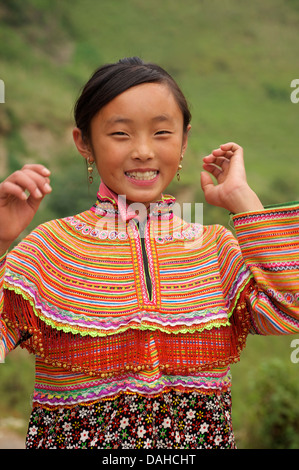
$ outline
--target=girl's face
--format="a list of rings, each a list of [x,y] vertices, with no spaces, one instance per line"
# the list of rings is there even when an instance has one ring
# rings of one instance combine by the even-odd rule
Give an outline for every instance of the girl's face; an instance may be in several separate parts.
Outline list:
[[[101,109],[91,122],[91,142],[85,146],[79,129],[74,130],[74,139],[80,153],[86,158],[93,158],[102,180],[111,190],[120,195],[125,195],[128,203],[139,202],[147,206],[152,202],[157,201],[176,173],[182,156],[187,146],[187,132],[183,132],[183,115],[169,87],[163,84],[153,83],[146,83],[131,88],[116,97]]]

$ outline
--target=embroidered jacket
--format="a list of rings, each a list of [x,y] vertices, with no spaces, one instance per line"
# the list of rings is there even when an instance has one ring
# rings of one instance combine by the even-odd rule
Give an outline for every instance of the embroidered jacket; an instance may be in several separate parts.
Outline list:
[[[196,390],[208,393],[227,391],[230,386],[229,365],[238,360],[249,332],[260,334],[285,334],[299,332],[299,203],[292,203],[257,212],[232,216],[237,238],[228,230],[220,226],[205,226],[185,222],[171,211],[175,200],[164,195],[147,218],[142,232],[140,222],[102,185],[95,206],[83,213],[42,224],[1,260],[2,302],[2,338],[0,342],[4,355],[18,344],[36,355],[36,377],[34,404],[50,407],[89,403],[125,392],[145,394],[156,394],[172,388],[183,390]]]

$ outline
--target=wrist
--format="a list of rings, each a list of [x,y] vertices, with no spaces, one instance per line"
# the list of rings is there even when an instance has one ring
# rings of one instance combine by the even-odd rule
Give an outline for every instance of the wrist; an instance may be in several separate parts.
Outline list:
[[[257,211],[264,209],[263,205],[258,197],[254,191],[248,186],[248,187],[241,188],[233,193],[231,193],[225,204],[225,206],[230,212],[235,214],[239,213]]]

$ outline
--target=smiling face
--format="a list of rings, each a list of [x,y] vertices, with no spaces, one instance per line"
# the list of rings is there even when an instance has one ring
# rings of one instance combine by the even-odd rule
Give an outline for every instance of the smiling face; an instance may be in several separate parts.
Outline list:
[[[111,190],[120,195],[125,195],[128,203],[135,202],[140,202],[148,206],[152,202],[156,202],[176,174],[182,155],[187,147],[187,133],[183,129],[183,115],[171,91],[167,85],[156,83],[146,83],[130,88],[119,95],[102,108],[94,117],[91,122],[91,141],[86,144],[83,140],[80,130],[76,128],[73,133],[75,142],[80,153],[86,158],[91,158],[95,160],[97,168],[102,180]]]

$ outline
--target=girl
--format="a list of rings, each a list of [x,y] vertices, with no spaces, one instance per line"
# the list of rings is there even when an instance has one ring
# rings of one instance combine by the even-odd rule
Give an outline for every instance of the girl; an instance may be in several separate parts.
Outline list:
[[[299,332],[298,281],[298,204],[292,203],[265,210],[256,195],[247,184],[241,147],[233,142],[224,144],[203,159],[202,188],[208,203],[223,207],[232,213],[237,239],[224,227],[190,224],[174,214],[174,199],[163,192],[180,169],[190,129],[190,114],[185,98],[174,80],[161,67],[133,58],[99,68],[85,86],[75,106],[76,125],[73,135],[78,151],[86,159],[91,180],[94,163],[102,179],[94,207],[82,213],[42,224],[8,254],[9,247],[31,220],[44,196],[50,192],[49,171],[40,165],[27,165],[7,178],[0,186],[0,230],[2,301],[2,322],[1,349],[2,357],[18,345],[36,355],[36,377],[32,410],[26,442],[26,448],[235,448],[235,443],[231,420],[230,364],[238,360],[249,332],[265,335]]]

